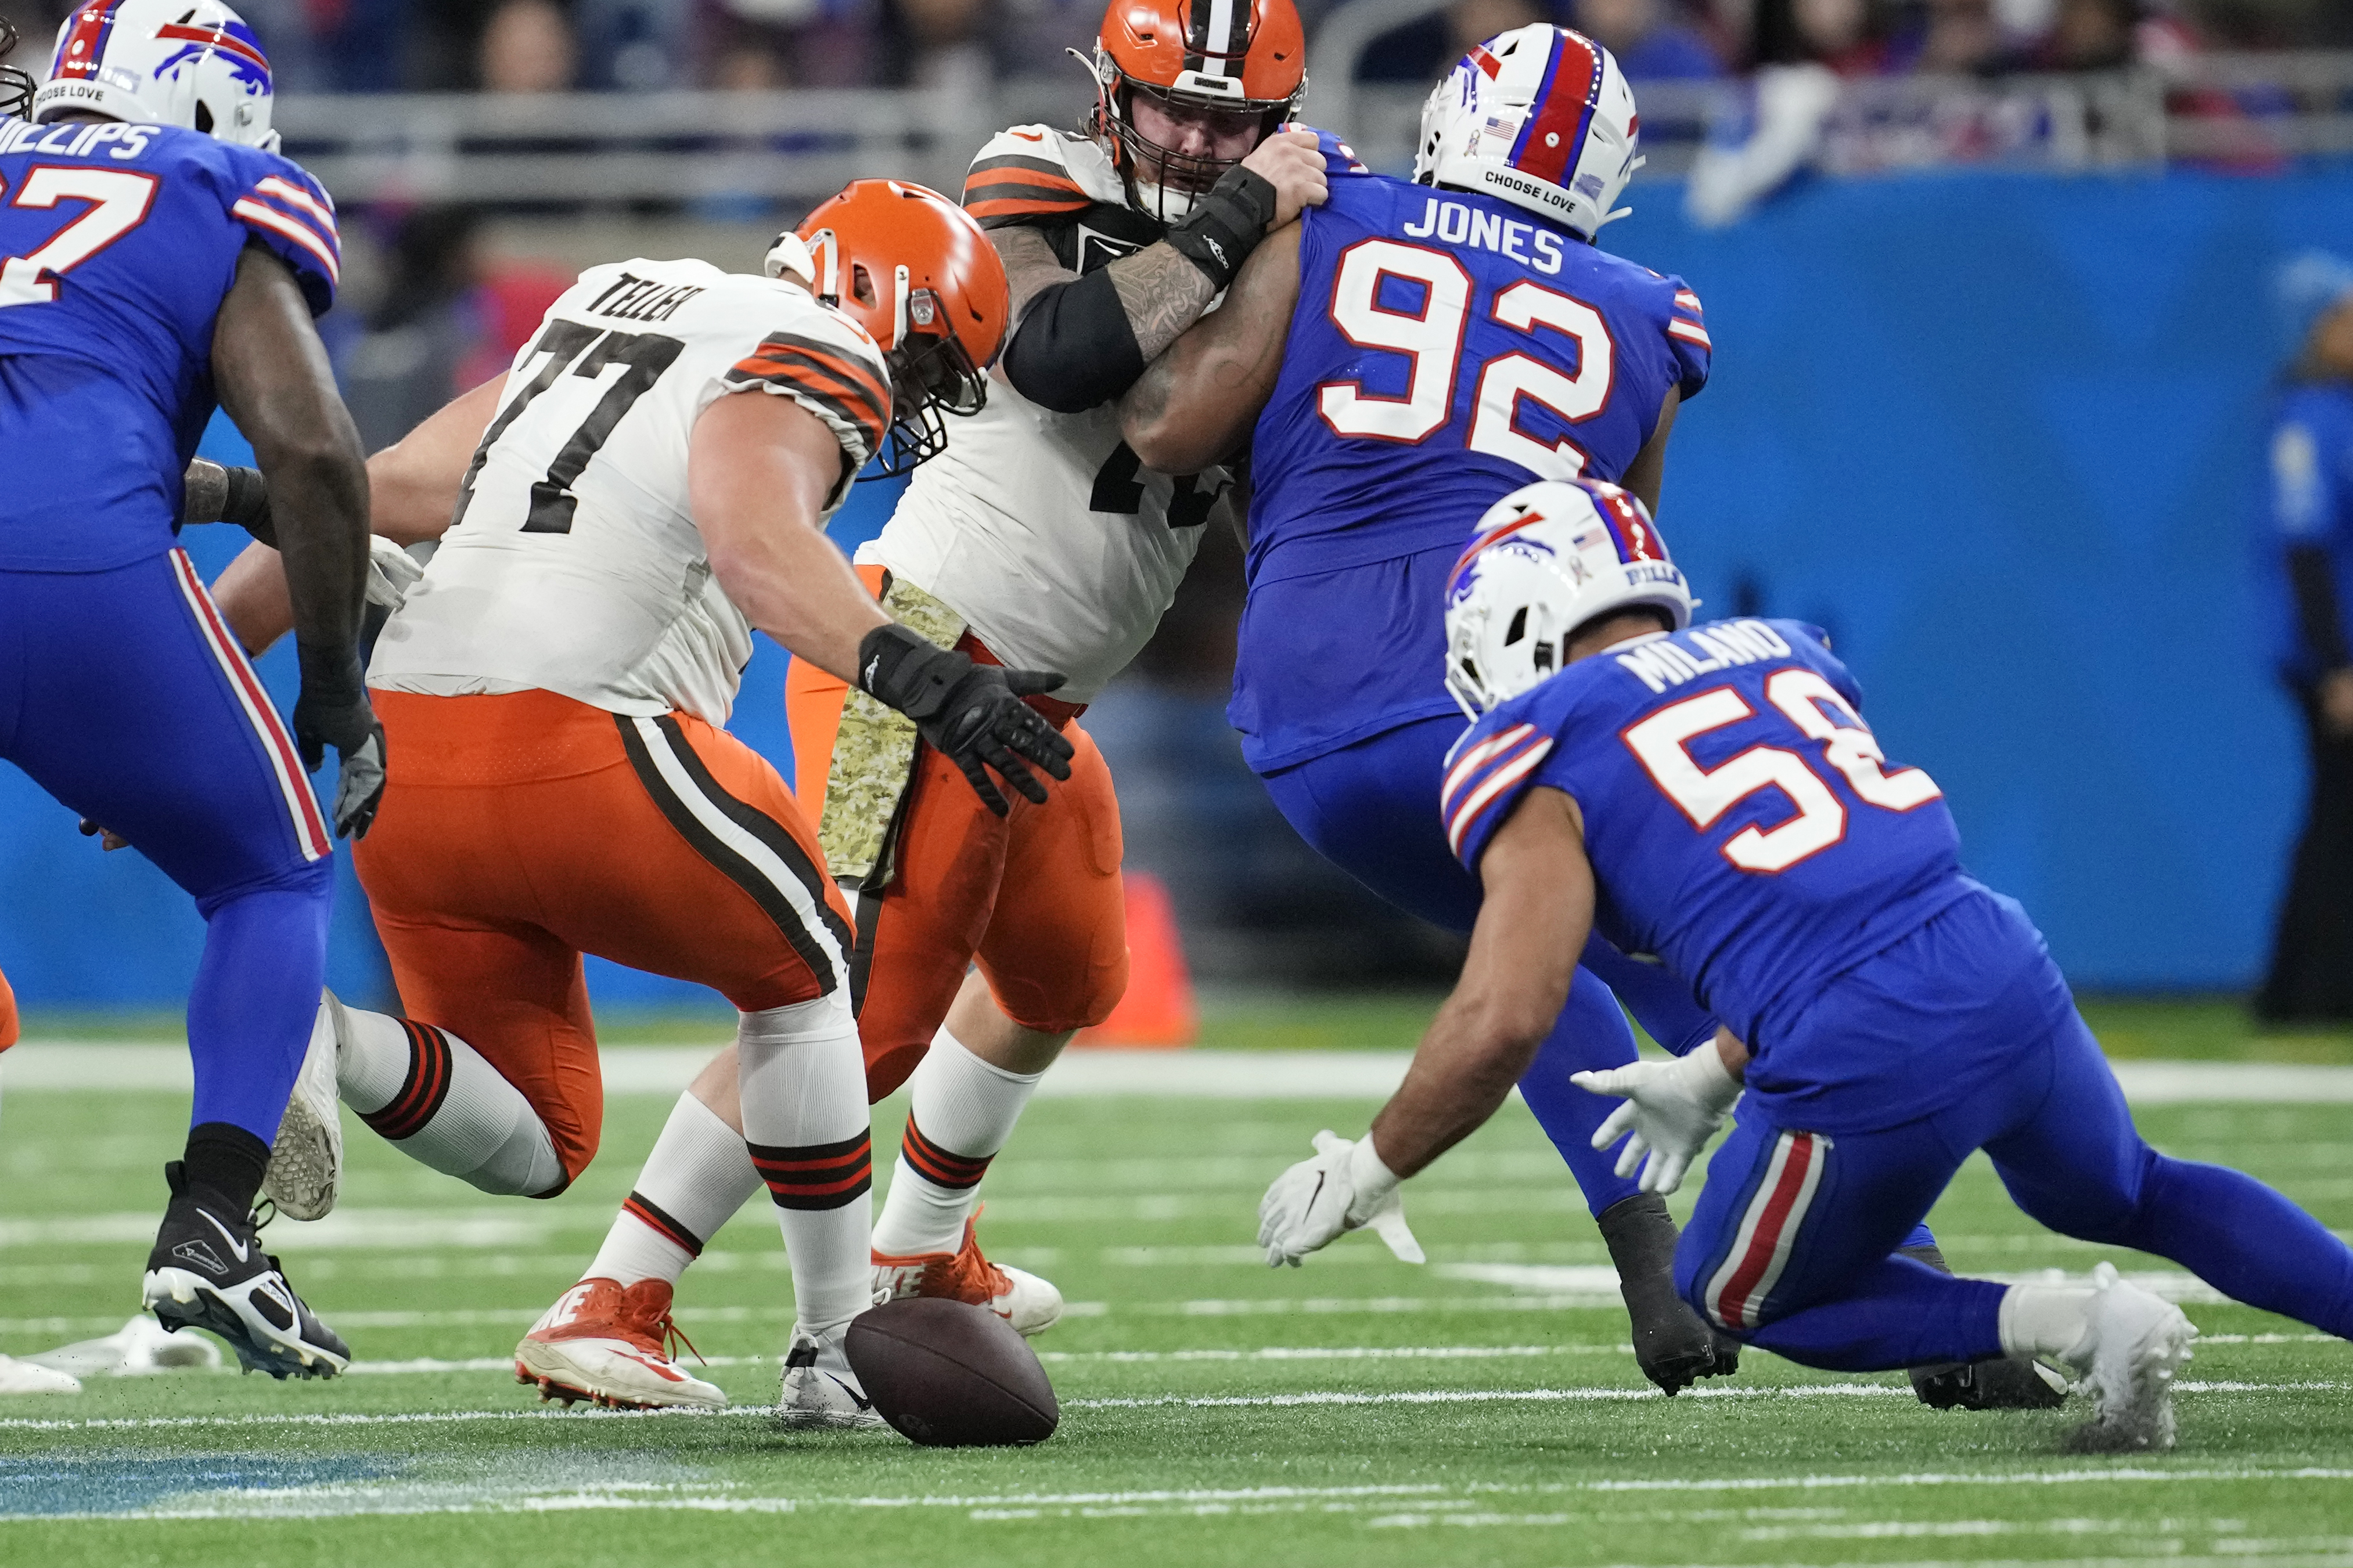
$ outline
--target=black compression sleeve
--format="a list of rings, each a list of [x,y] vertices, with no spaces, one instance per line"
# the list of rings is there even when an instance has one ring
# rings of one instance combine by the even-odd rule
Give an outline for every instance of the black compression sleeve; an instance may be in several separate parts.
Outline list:
[[[1023,396],[1046,408],[1066,414],[1080,413],[1118,398],[1142,375],[1146,364],[1109,271],[1101,268],[1082,278],[1051,285],[1039,292],[1018,327],[1003,358],[1008,380]]]
[[[2333,567],[2327,552],[2318,545],[2293,545],[2287,552],[2287,570],[2297,607],[2303,640],[2317,669],[2324,673],[2353,665],[2353,658],[2348,656],[2335,586]]]

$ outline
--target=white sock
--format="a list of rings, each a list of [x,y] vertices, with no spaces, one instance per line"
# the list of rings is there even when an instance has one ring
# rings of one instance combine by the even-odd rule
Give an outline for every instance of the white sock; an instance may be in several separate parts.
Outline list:
[[[910,1079],[912,1109],[874,1240],[877,1251],[901,1257],[958,1250],[976,1189],[991,1160],[1003,1147],[1043,1073],[1017,1074],[980,1059],[943,1026]]]
[[[794,1281],[797,1318],[809,1332],[830,1332],[871,1305],[871,1138],[863,1058],[846,990],[807,1004],[742,1015],[739,1024],[739,1082],[748,1153],[776,1205]]]
[[[2000,1307],[1999,1326],[2003,1351],[2010,1355],[2045,1358],[2073,1363],[2073,1352],[2083,1342],[2088,1331],[2088,1306],[2097,1292],[2088,1288],[2066,1286],[2017,1285],[2006,1291]]]
[[[650,1277],[674,1284],[715,1233],[764,1184],[749,1157],[744,1138],[691,1092],[682,1094],[596,1257],[582,1278],[610,1278],[626,1287]]]
[[[569,1183],[547,1131],[524,1096],[464,1041],[429,1025],[345,1006],[345,1029],[336,1060],[340,1097],[374,1130],[419,1162],[493,1194],[550,1196]]]

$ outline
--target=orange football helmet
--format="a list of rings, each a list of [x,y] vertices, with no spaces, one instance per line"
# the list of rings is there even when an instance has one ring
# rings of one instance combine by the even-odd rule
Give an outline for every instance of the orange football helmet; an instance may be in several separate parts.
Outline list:
[[[1176,114],[1208,115],[1236,128],[1253,121],[1258,142],[1275,132],[1296,111],[1305,87],[1305,39],[1294,0],[1112,0],[1101,24],[1093,66],[1099,98],[1091,129],[1112,146],[1115,164],[1127,182],[1132,205],[1166,223],[1176,222],[1189,211],[1193,199],[1240,160],[1191,155],[1163,146],[1138,132],[1131,113],[1136,95],[1146,95]]]
[[[893,381],[892,421],[881,459],[881,474],[902,474],[944,449],[948,437],[940,412],[969,416],[986,405],[988,368],[998,356],[1010,325],[1009,289],[1002,261],[976,222],[955,203],[920,184],[871,177],[855,181],[810,212],[795,232],[799,247],[779,244],[767,261],[771,277],[787,269],[800,275],[822,302],[860,322],[881,347]]]

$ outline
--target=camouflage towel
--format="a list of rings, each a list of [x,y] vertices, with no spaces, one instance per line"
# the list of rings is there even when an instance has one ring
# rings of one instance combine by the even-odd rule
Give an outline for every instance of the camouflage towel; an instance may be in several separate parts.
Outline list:
[[[871,891],[886,887],[892,877],[893,825],[912,777],[918,736],[915,723],[854,687],[847,696],[832,755],[818,837],[831,873],[838,880],[855,880]],[[880,602],[888,615],[941,647],[953,647],[965,632],[965,622],[948,606],[905,579],[891,577]]]

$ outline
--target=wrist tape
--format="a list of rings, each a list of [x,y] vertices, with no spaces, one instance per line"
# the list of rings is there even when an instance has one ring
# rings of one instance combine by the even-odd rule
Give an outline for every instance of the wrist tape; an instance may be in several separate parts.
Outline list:
[[[1167,233],[1166,242],[1194,263],[1220,292],[1228,288],[1248,257],[1264,237],[1277,211],[1276,192],[1271,183],[1252,170],[1239,165],[1222,175],[1209,192],[1197,198],[1187,216]]]

